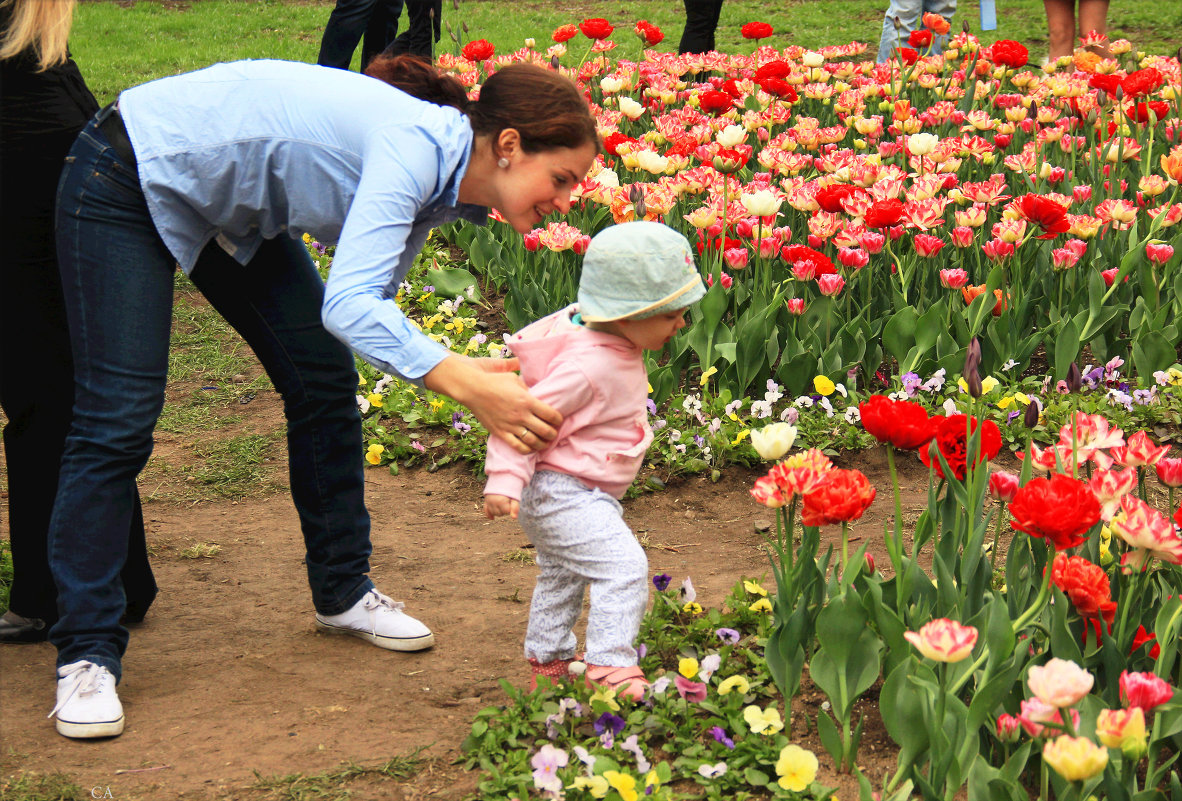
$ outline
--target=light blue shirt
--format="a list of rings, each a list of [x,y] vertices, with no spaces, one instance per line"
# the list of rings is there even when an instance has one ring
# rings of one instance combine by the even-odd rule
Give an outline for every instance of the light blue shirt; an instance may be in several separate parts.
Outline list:
[[[468,166],[473,136],[468,120],[456,109],[421,101],[377,79],[341,70],[292,62],[262,60],[229,63],[144,84],[121,93],[118,105],[135,152],[141,184],[154,223],[164,242],[187,275],[193,269],[202,250],[212,239],[241,264],[248,264],[263,240],[283,235],[300,237],[306,232],[337,247],[321,314],[326,328],[371,364],[416,383],[450,352],[424,335],[403,314],[393,299],[432,227],[461,218],[484,223],[488,209],[458,202],[459,184]]]

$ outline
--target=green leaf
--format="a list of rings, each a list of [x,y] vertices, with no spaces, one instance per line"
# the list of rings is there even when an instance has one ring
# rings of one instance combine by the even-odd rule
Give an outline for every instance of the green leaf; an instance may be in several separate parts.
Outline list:
[[[841,765],[843,751],[841,735],[832,719],[828,714],[820,713],[817,719],[817,731],[822,744],[837,764]]]
[[[919,317],[914,307],[908,306],[894,314],[883,329],[882,338],[884,347],[899,363],[903,363],[914,344],[916,328]]]
[[[1139,376],[1146,377],[1151,376],[1153,372],[1166,369],[1177,361],[1177,354],[1173,344],[1157,331],[1147,331],[1138,336],[1133,345],[1133,361]]]
[[[1081,347],[1080,331],[1074,319],[1068,319],[1058,331],[1054,349],[1054,381],[1062,380],[1066,377],[1070,364],[1074,361]]]

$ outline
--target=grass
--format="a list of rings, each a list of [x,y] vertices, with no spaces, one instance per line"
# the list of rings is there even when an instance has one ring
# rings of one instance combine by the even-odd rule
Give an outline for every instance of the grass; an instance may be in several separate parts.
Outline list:
[[[250,789],[264,791],[264,801],[345,801],[353,797],[350,785],[360,781],[371,783],[388,779],[405,780],[417,773],[421,768],[423,760],[418,757],[421,748],[406,756],[396,757],[378,765],[368,766],[349,763],[339,768],[312,775],[292,774],[280,777],[259,777]]]
[[[110,101],[120,90],[152,79],[242,58],[274,58],[315,62],[323,29],[333,5],[332,0],[199,0],[163,3],[146,0],[127,5],[107,0],[93,0],[79,5],[70,47],[100,102]],[[535,38],[540,48],[550,44],[550,33],[559,25],[595,16],[606,18],[619,28],[613,58],[637,58],[641,48],[630,28],[642,17],[662,28],[666,39],[655,49],[675,53],[685,19],[681,3],[669,0],[622,3],[593,0],[543,3],[536,0],[459,0],[458,11],[448,2],[443,11],[444,36],[436,53],[458,50],[447,30],[468,26],[462,41],[485,37],[502,53],[520,48],[527,37]],[[768,21],[777,33],[764,43],[777,47],[796,45],[812,48],[855,40],[867,43],[872,54],[880,35],[886,0],[791,0],[771,5],[758,0],[726,0],[716,36],[717,48],[727,52],[748,52],[753,45],[738,34],[742,24],[754,20]],[[1172,54],[1182,40],[1182,4],[1143,0],[1122,0],[1109,8],[1109,36],[1129,39],[1138,50]],[[1019,40],[1030,48],[1033,62],[1045,55],[1046,23],[1042,0],[1006,0],[996,31],[980,32],[978,1],[962,0],[953,25],[958,28],[964,21],[987,42],[1005,38]],[[572,57],[581,56],[586,40],[580,36],[570,42]]]
[[[191,559],[212,558],[221,552],[221,545],[214,543],[195,542],[184,548],[178,549],[178,555],[183,558]]]
[[[28,773],[9,777],[0,780],[0,801],[82,801],[90,797],[89,790],[85,791],[74,781],[63,773],[46,774]]]

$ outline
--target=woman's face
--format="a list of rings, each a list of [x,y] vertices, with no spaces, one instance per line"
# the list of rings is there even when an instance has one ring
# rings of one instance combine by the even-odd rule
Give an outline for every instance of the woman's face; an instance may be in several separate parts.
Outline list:
[[[516,148],[506,158],[510,161],[507,167],[496,171],[496,200],[493,204],[515,230],[524,234],[537,227],[543,218],[556,210],[564,214],[570,209],[570,195],[575,186],[584,178],[594,159],[596,152],[593,144],[587,143],[577,147],[545,150],[530,154]]]

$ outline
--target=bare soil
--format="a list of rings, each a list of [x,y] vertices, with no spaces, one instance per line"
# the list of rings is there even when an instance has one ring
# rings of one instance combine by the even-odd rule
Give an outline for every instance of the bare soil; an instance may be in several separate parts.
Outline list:
[[[527,679],[521,644],[536,569],[521,550],[527,541],[512,521],[489,522],[480,514],[481,484],[466,467],[434,471],[367,471],[367,501],[373,517],[372,579],[436,632],[436,646],[415,655],[382,651],[360,640],[319,634],[314,628],[297,518],[286,492],[249,500],[188,503],[148,499],[149,539],[161,592],[146,621],[133,629],[120,691],[128,722],[123,736],[107,741],[73,741],[58,735],[47,716],[54,699],[54,649],[49,645],[0,646],[0,774],[64,772],[82,787],[118,799],[263,799],[277,796],[255,786],[258,777],[319,773],[349,763],[372,765],[419,750],[420,768],[405,782],[374,776],[350,783],[351,799],[461,799],[472,796],[478,776],[455,764],[474,713],[505,701],[500,679],[522,686]],[[626,518],[647,548],[651,571],[692,578],[704,606],[717,606],[738,578],[768,576],[762,533],[774,518],[747,493],[758,472],[727,468],[718,483],[696,477],[626,502]],[[866,472],[880,493],[869,513],[852,529],[883,565],[882,529],[893,508],[884,452],[873,449],[837,462]],[[817,752],[823,765],[819,779],[851,796],[857,791],[849,776],[835,776],[811,725],[824,698],[807,682],[794,702],[793,739]],[[876,779],[894,766],[894,749],[881,727],[872,693],[858,708],[869,713],[858,763]],[[246,419],[234,430],[280,430],[281,401],[269,390],[232,412]],[[925,503],[926,471],[918,462],[903,458],[904,516],[911,523]],[[161,434],[157,459],[192,459],[192,448]],[[181,553],[197,543],[221,546],[211,558],[189,558]],[[266,479],[284,483],[282,439]],[[154,474],[144,493],[168,498]]]

